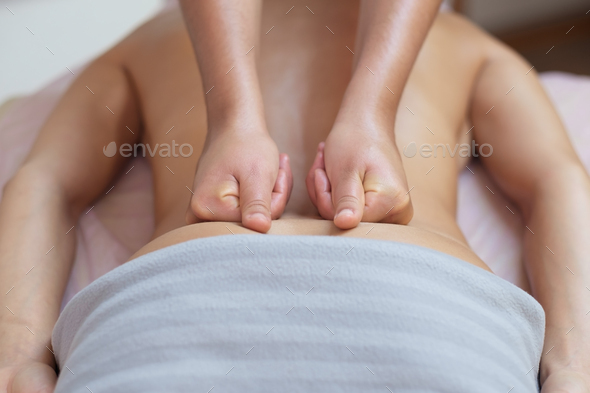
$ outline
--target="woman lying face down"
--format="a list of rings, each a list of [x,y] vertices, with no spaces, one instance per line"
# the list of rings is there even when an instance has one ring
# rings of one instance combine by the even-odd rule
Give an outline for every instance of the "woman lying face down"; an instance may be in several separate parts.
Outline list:
[[[145,383],[166,390],[218,386],[268,389],[310,386],[353,391],[379,389],[429,388],[428,381],[459,381],[456,391],[510,388],[534,389],[538,374],[544,391],[587,391],[589,385],[584,278],[589,275],[583,235],[590,232],[590,184],[557,116],[529,65],[505,47],[455,14],[437,15],[403,89],[369,83],[371,94],[365,97],[380,110],[369,111],[360,97],[348,93],[366,78],[396,72],[360,62],[355,41],[359,7],[352,3],[306,7],[274,2],[263,4],[261,26],[277,26],[260,38],[260,45],[233,66],[222,64],[222,75],[241,72],[240,64],[256,54],[261,100],[248,123],[207,110],[204,97],[225,94],[224,80],[206,90],[179,10],[172,10],[154,18],[84,69],[67,91],[41,131],[28,158],[4,190],[0,211],[0,282],[9,292],[6,302],[11,311],[0,316],[1,384],[14,392],[55,384],[57,365],[61,373],[58,391],[87,386],[90,391],[133,391],[132,380]],[[90,203],[104,193],[129,159],[120,147],[144,144],[153,175],[156,226],[152,240],[123,265],[82,292],[61,316],[52,348],[51,339],[75,250],[74,232],[64,235]],[[502,191],[520,208],[530,231],[525,231],[525,261],[535,298],[544,308],[546,323],[536,301],[494,275],[469,247],[455,220],[457,175],[471,157],[457,154],[403,154],[406,147],[473,144],[493,146],[493,154],[478,157]],[[267,176],[247,162],[276,160],[276,178],[267,177],[271,203],[222,174],[228,166],[242,166],[253,176]],[[241,220],[243,195],[249,195],[249,208],[267,208],[272,220]],[[149,154],[162,144],[191,146],[192,154]],[[336,173],[351,173],[351,192],[334,195]],[[169,338],[150,348],[141,343],[142,328],[147,337]],[[100,368],[119,359],[136,370]],[[379,298],[363,290],[363,283],[381,290]],[[212,124],[224,124],[223,132],[208,132]],[[145,309],[165,310],[159,319]],[[288,237],[253,236],[261,231]],[[273,346],[256,338],[258,333],[274,342]],[[481,382],[464,379],[467,372]],[[322,371],[331,384],[322,385]],[[37,267],[22,280],[32,265]]]

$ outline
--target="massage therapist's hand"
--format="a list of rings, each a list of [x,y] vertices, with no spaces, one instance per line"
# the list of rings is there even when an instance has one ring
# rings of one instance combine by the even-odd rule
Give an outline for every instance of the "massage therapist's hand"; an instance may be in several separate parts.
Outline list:
[[[325,151],[317,155],[323,155],[324,169],[318,156],[307,179],[307,188],[312,200],[324,218],[333,219],[336,226],[343,229],[352,228],[361,221],[382,222],[405,224],[411,220],[413,213],[404,172],[398,150],[395,144],[395,119],[400,98],[416,58],[438,10],[441,0],[414,1],[410,0],[361,0],[356,42],[352,51],[353,72],[345,93],[334,125],[325,143]]]
[[[271,225],[271,218],[278,218],[283,212],[291,191],[292,179],[287,156],[279,155],[277,147],[266,131],[263,99],[258,81],[256,62],[260,49],[261,10],[262,6],[261,0],[227,0],[205,1],[179,0],[197,59],[207,111],[208,133],[204,150],[199,160],[187,222],[195,222],[203,220],[230,221],[241,221],[245,227],[261,232],[267,232]]]
[[[406,224],[412,219],[413,211],[406,179],[399,153],[392,136],[368,124],[347,123],[334,126],[325,143],[320,143],[315,160],[308,174],[306,181],[309,196],[323,218],[333,220],[337,227],[344,229],[356,227],[361,221]]]
[[[279,154],[276,144],[263,127],[245,129],[241,127],[227,127],[224,131],[215,130],[209,131],[202,155],[199,160],[193,188],[194,192],[187,215],[187,223],[193,223],[203,221],[241,221],[244,226],[250,229],[265,233],[271,228],[271,219],[278,219],[284,210],[292,189],[293,179],[287,154]]]

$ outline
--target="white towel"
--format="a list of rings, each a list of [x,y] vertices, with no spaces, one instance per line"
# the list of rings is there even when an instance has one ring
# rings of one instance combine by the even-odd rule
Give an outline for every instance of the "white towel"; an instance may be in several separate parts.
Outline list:
[[[429,249],[401,243],[354,238],[309,236],[230,235],[192,240],[144,255],[104,275],[74,297],[62,313],[53,332],[53,346],[61,372],[55,392],[207,392],[394,392],[508,392],[538,392],[537,373],[544,337],[544,314],[540,305],[527,293],[497,276],[456,258]]]

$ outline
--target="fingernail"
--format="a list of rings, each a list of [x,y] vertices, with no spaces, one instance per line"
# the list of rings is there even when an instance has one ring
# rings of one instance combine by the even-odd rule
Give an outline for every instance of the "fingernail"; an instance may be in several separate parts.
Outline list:
[[[354,212],[350,209],[343,209],[335,215],[334,219],[335,219],[340,216],[354,216]]]

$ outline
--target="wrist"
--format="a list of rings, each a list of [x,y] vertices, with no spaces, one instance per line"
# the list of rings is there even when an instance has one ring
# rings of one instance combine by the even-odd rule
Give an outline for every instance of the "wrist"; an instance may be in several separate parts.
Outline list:
[[[583,324],[580,324],[571,329],[571,326],[566,329],[562,326],[554,328],[550,326],[547,326],[545,338],[545,344],[543,350],[541,362],[541,374],[542,378],[546,378],[553,373],[566,368],[568,369],[584,371],[590,369],[590,332],[583,328]]]
[[[205,82],[203,87],[206,103],[208,124],[214,128],[218,125],[223,126],[228,123],[238,123],[243,120],[249,122],[264,120],[263,100],[256,74],[248,71],[247,69],[243,70],[237,68],[232,71],[230,75],[220,78],[217,82],[208,87]]]
[[[51,329],[42,329],[32,324],[28,325],[22,321],[14,322],[10,322],[0,318],[0,363],[4,365],[11,365],[24,363],[32,360],[45,363],[53,367],[55,361],[53,353],[49,349],[51,346]],[[32,335],[31,331],[35,332]]]
[[[208,129],[215,132],[225,130],[232,128],[256,130],[266,130],[265,119],[262,101],[255,96],[241,96],[239,97],[232,97],[220,102],[211,102],[207,101],[207,113]]]
[[[363,73],[361,70],[355,72],[346,90],[336,121],[339,122],[350,122],[359,123],[365,126],[374,126],[380,129],[393,132],[400,94],[392,90],[386,84],[385,80],[372,74],[365,68]]]
[[[268,135],[265,119],[263,114],[258,113],[258,111],[247,111],[242,108],[243,110],[229,113],[225,116],[221,116],[213,121],[208,123],[208,137],[214,137],[231,135],[235,136],[250,135]]]

